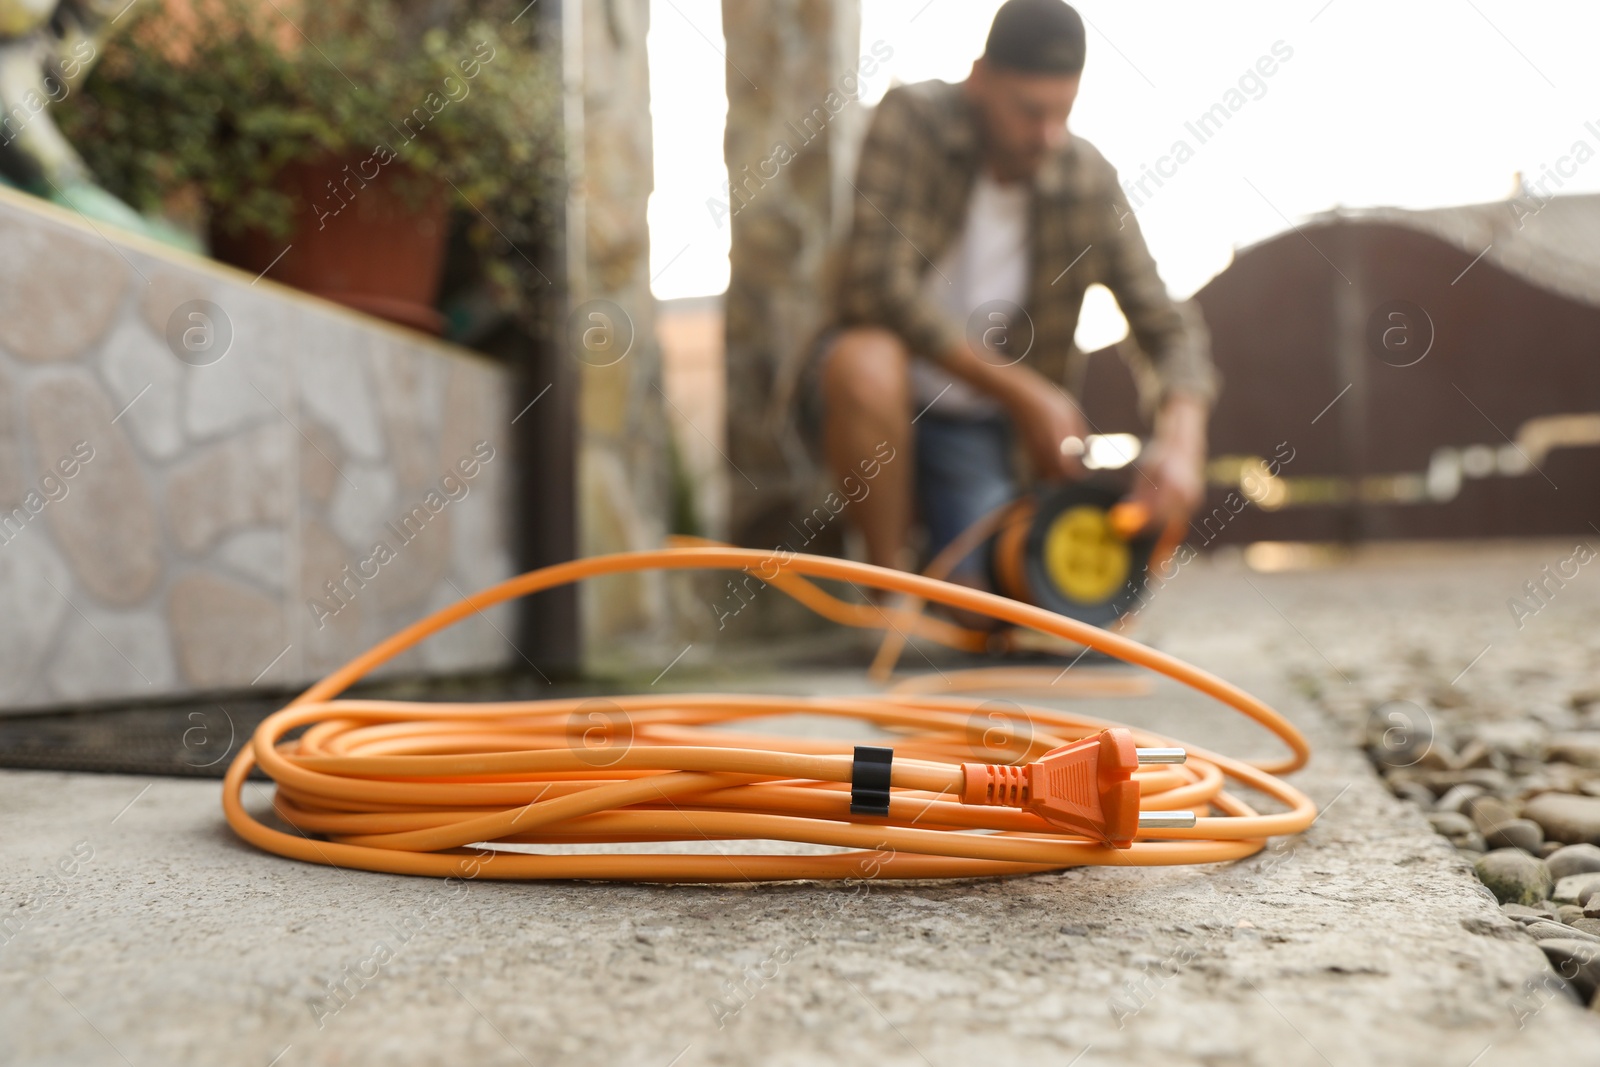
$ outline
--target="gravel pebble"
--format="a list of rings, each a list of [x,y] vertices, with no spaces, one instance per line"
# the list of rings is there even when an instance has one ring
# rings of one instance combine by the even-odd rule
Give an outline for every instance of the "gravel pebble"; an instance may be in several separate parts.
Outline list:
[[[1528,819],[1512,819],[1484,832],[1485,843],[1491,848],[1518,848],[1537,856],[1544,841],[1542,830],[1538,824]]]
[[[1513,920],[1523,924],[1544,920],[1553,920],[1557,919],[1557,913],[1546,907],[1536,905],[1532,906],[1513,903],[1505,903],[1500,905],[1502,912]]]
[[[1544,793],[1528,801],[1523,807],[1523,815],[1539,823],[1547,837],[1564,842],[1600,844],[1600,798],[1557,793]]]
[[[1462,769],[1487,768],[1493,767],[1503,770],[1509,765],[1509,759],[1505,754],[1495,751],[1479,740],[1472,740],[1457,755],[1455,766]]]
[[[1433,792],[1421,783],[1403,780],[1391,784],[1393,793],[1401,799],[1413,803],[1426,810],[1432,807],[1434,802]]]
[[[1575,929],[1584,932],[1600,936],[1600,918],[1585,917],[1577,919],[1567,925],[1571,926]]]
[[[1441,758],[1434,752],[1435,740],[1431,729],[1421,728],[1429,726],[1431,721],[1425,717],[1423,722],[1415,724],[1403,722],[1387,702],[1373,708],[1369,715],[1366,732],[1368,749],[1374,761],[1381,765],[1396,768],[1411,768]]]
[[[1476,828],[1487,837],[1499,827],[1517,818],[1517,813],[1510,805],[1498,797],[1485,795],[1473,798],[1466,803],[1462,810],[1472,821]]]
[[[1428,820],[1436,832],[1446,837],[1453,838],[1474,832],[1474,826],[1472,822],[1467,816],[1456,811],[1436,811],[1428,815]]]
[[[1600,987],[1600,946],[1581,939],[1550,939],[1541,941],[1537,944],[1558,974],[1572,983],[1586,999],[1593,998]]]
[[[1581,720],[1575,711],[1570,707],[1552,703],[1538,703],[1525,708],[1525,713],[1528,717],[1541,723],[1550,730],[1557,731],[1573,730],[1578,726]]]
[[[1566,877],[1555,883],[1553,890],[1549,895],[1551,900],[1558,904],[1571,904],[1586,905],[1600,887],[1600,873],[1591,872]]]
[[[1524,925],[1524,931],[1536,940],[1540,941],[1560,938],[1581,940],[1600,946],[1600,937],[1561,923],[1547,920],[1538,920]]]
[[[1552,736],[1547,743],[1545,751],[1546,759],[1562,761],[1584,767],[1600,769],[1600,730],[1587,730],[1562,733]]]
[[[1475,870],[1480,880],[1501,903],[1533,904],[1550,897],[1553,881],[1545,862],[1517,849],[1508,848],[1487,852],[1476,861]]]
[[[1518,776],[1521,796],[1525,798],[1544,793],[1582,793],[1586,784],[1597,775],[1594,770],[1557,762],[1545,764],[1533,764]]]
[[[1548,731],[1542,724],[1527,720],[1514,720],[1480,723],[1473,731],[1474,739],[1481,742],[1491,749],[1509,756],[1527,759],[1536,759],[1541,757]]]
[[[1561,904],[1556,907],[1556,921],[1569,925],[1579,919],[1585,918],[1583,907],[1573,904]]]
[[[1559,847],[1547,860],[1553,877],[1559,880],[1574,874],[1600,872],[1600,848],[1593,844],[1584,843]]]
[[[1488,792],[1501,793],[1511,792],[1512,786],[1511,778],[1505,771],[1490,769],[1453,770],[1428,770],[1407,772],[1406,777],[1428,786],[1441,796],[1455,786],[1462,784],[1475,785]]]
[[[1476,797],[1483,795],[1485,791],[1481,786],[1470,784],[1462,784],[1449,788],[1434,806],[1436,811],[1441,812],[1461,813],[1466,803]]]

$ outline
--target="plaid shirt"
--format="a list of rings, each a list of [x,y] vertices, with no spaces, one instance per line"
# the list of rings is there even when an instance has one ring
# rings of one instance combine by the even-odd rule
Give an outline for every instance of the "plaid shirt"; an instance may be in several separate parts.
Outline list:
[[[919,356],[939,358],[967,340],[967,326],[926,301],[922,279],[963,231],[970,196],[983,159],[977,121],[960,85],[931,81],[890,89],[878,106],[863,145],[856,179],[852,229],[834,261],[832,326],[875,325],[893,330]],[[1217,390],[1207,331],[1193,305],[1179,304],[1168,295],[1111,165],[1087,141],[1074,137],[1044,161],[1032,182],[1029,287],[1025,310],[1033,325],[1033,343],[1024,362],[1072,391],[1081,383],[1086,357],[1073,343],[1083,298],[1089,286],[1102,283],[1114,294],[1137,344],[1119,346],[1131,364],[1148,412],[1170,393],[1185,392],[1210,400]]]

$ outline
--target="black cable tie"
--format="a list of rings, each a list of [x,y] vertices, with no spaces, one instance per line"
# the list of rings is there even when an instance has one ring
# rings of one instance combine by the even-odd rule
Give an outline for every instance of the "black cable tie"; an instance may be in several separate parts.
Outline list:
[[[852,770],[851,814],[888,817],[891,779],[891,768],[894,752],[892,748],[865,746],[855,746]]]

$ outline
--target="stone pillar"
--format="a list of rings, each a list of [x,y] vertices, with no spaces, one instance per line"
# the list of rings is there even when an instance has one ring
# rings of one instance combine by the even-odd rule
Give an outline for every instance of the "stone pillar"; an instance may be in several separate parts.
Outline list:
[[[567,260],[569,299],[565,346],[577,365],[572,379],[577,396],[557,400],[577,404],[577,543],[582,556],[658,547],[666,536],[670,501],[663,394],[648,265],[647,199],[653,187],[652,138],[646,47],[650,0],[566,0],[562,8],[566,61],[569,186]],[[671,641],[666,586],[661,574],[644,574],[585,583],[579,598],[585,666],[592,671],[643,666]]]
[[[737,543],[770,548],[794,536],[788,521],[814,504],[816,475],[798,434],[793,407],[801,362],[822,310],[818,283],[830,244],[848,218],[855,151],[863,115],[847,77],[858,70],[859,0],[775,0],[766,4],[723,0],[729,109],[724,149],[730,177],[728,220],[732,228],[731,279],[726,301],[728,452],[737,468],[730,476],[730,534]]]

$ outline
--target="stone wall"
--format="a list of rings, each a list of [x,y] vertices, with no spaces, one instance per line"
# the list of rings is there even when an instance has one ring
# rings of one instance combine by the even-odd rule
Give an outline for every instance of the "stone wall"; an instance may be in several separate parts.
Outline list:
[[[0,189],[0,710],[228,689],[295,686],[322,674],[390,632],[512,572],[504,488],[510,473],[506,372],[486,359],[264,281],[79,219],[20,194]],[[394,662],[391,673],[457,672],[522,662],[501,634],[512,633],[509,605],[471,618]]]

